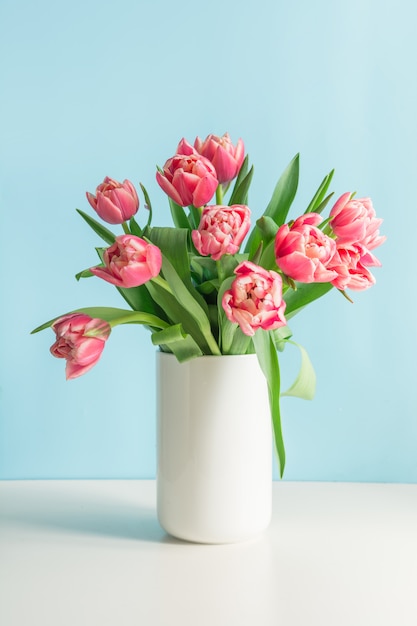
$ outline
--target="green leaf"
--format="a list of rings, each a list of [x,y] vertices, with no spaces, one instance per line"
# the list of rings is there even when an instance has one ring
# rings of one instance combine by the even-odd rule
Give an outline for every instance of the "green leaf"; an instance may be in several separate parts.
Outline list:
[[[184,208],[177,204],[170,198],[168,198],[172,217],[174,224],[176,228],[180,228],[191,229],[189,221],[185,212]]]
[[[232,192],[232,194],[236,187],[238,187],[247,174],[249,169],[249,155],[247,154],[244,159],[243,161],[234,185],[234,188]],[[230,181],[228,184],[230,185]]]
[[[129,226],[130,232],[134,235],[138,237],[142,237],[142,230],[137,222],[133,216],[132,216],[129,221]]]
[[[249,164],[249,157],[250,156],[246,155],[243,162],[236,179],[234,183],[233,189],[231,195],[231,200],[235,196],[238,188],[245,177],[247,176]],[[228,187],[224,189],[224,193],[226,193],[227,189],[230,184],[230,181],[227,186]],[[235,202],[229,201],[229,205],[234,204],[238,204]]]
[[[162,309],[152,299],[145,285],[131,288],[125,288],[115,287],[127,303],[133,310],[153,314],[164,319],[166,317]]]
[[[240,205],[246,205],[248,201],[248,194],[252,179],[253,175],[253,166],[252,166],[246,176],[240,180],[237,181],[229,201],[229,206],[237,204]]]
[[[150,230],[149,237],[150,241],[160,249],[166,261],[165,267],[169,272],[168,261],[187,289],[192,296],[199,304],[207,315],[207,304],[205,300],[197,290],[194,285],[191,278],[190,260],[188,251],[189,235],[189,231],[185,229],[166,227],[157,227]],[[164,273],[164,265],[161,271]]]
[[[163,254],[162,268],[162,272],[173,293],[177,300],[188,312],[193,318],[201,332],[209,349],[211,354],[220,354],[217,343],[212,334],[211,327],[208,316],[208,310],[207,303],[194,287],[192,292],[177,273],[174,267]]]
[[[255,251],[252,257],[249,258],[250,261],[257,265],[261,265],[261,260],[264,249],[264,243],[261,239],[261,241],[258,247]]]
[[[171,263],[182,280],[187,283],[191,283],[190,265],[188,252],[189,230],[185,228],[161,227],[152,227],[149,232],[149,240],[160,249],[163,254]]]
[[[82,278],[85,278],[94,276],[94,274],[89,270],[91,269],[86,269],[80,272],[75,275],[76,280],[78,281]]]
[[[213,280],[208,280],[200,283],[197,288],[200,293],[203,294],[208,295],[214,292],[219,289],[220,284],[218,279],[211,279]]]
[[[233,339],[229,349],[228,354],[235,355],[245,354],[253,352],[252,337],[245,335],[242,331],[238,324],[233,335]],[[248,348],[252,345],[251,349]]]
[[[145,228],[150,227],[152,220],[152,207],[149,195],[146,189],[142,183],[140,183],[140,186],[145,198],[145,207],[149,212],[147,223]]]
[[[292,317],[307,305],[329,292],[334,287],[329,283],[296,283],[296,290],[288,289],[284,295],[284,298],[287,304],[286,306],[285,315],[286,319],[290,319]]]
[[[164,329],[169,326],[167,322],[156,316],[152,314],[146,313],[139,311],[126,311],[118,317],[108,320],[112,327],[123,324],[141,324],[151,328]]]
[[[175,355],[179,362],[182,362],[203,355],[198,345],[190,335],[185,333],[181,324],[178,324],[157,332],[153,333],[151,337],[153,345],[158,345],[165,351],[170,351]]]
[[[200,281],[215,279],[217,276],[217,267],[216,262],[210,257],[192,256],[190,260],[191,266],[194,272],[200,277]]]
[[[50,327],[55,321],[64,315],[79,313],[83,313],[93,318],[97,318],[109,322],[111,326],[128,323],[138,323],[161,329],[169,326],[165,321],[151,314],[110,307],[85,307],[79,309],[73,310],[68,313],[57,316],[33,330],[31,334],[36,333]]]
[[[95,233],[99,235],[104,241],[110,245],[114,243],[115,239],[115,235],[109,230],[100,223],[82,211],[78,209],[76,210],[92,229]]]
[[[333,192],[327,196],[317,207],[315,210],[316,213],[321,214],[326,207],[330,199],[331,199],[334,194],[334,192]]]
[[[287,342],[295,346],[300,350],[301,356],[301,363],[298,375],[294,382],[288,390],[281,394],[283,396],[292,396],[307,400],[311,400],[314,398],[316,386],[316,375],[311,361],[305,348],[293,341],[289,341]]]
[[[196,207],[195,207],[191,205],[189,208],[189,217],[188,219],[190,224],[193,229],[198,229],[198,227],[200,223],[202,212],[200,208]]]
[[[185,332],[191,335],[201,348],[204,354],[211,354],[220,355],[220,350],[212,333],[208,313],[208,308],[206,303],[206,311],[202,308],[197,300],[188,290],[167,258],[163,254],[162,271],[164,278],[159,276],[150,280],[146,285],[152,298],[159,305],[174,324],[182,323]],[[197,295],[202,298],[201,294]]]
[[[224,254],[216,263],[219,277],[221,282],[225,279],[231,276],[234,276],[234,271],[240,262],[238,255]]]
[[[299,175],[299,155],[297,154],[290,163],[280,178],[275,188],[271,199],[263,215],[272,218],[279,227],[285,223],[288,213],[297,191]],[[262,235],[258,226],[255,226],[247,243],[246,249],[252,257],[254,251],[258,248]]]
[[[280,372],[278,358],[273,337],[269,332],[260,329],[255,332],[253,338],[253,342],[260,366],[266,378],[268,386],[270,408],[274,433],[275,444],[280,470],[280,476],[283,476],[285,465],[285,450],[282,431],[280,408]]]
[[[292,336],[292,332],[288,326],[284,326],[276,329],[272,331],[270,331],[273,337],[276,349],[281,352],[283,351],[288,340]]]
[[[271,217],[265,215],[257,220],[256,224],[262,234],[262,238],[264,245],[273,239],[274,239],[279,227],[276,223]]]
[[[305,213],[314,212],[319,212],[318,208],[322,202],[326,194],[332,180],[335,170],[333,169],[330,173],[325,176],[323,180],[319,186],[310,203],[305,212]]]
[[[259,264],[263,267],[268,270],[272,270],[277,271],[277,268],[275,252],[275,240],[273,239],[264,247],[261,256]]]

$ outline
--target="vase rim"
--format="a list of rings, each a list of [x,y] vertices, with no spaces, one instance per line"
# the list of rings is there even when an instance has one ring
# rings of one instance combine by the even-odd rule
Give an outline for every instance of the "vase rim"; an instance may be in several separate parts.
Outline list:
[[[194,357],[184,362],[190,362],[194,360],[213,359],[235,359],[244,357],[248,357],[257,358],[256,353],[251,353],[247,354],[238,354],[226,355],[220,354],[222,355],[202,355]],[[160,357],[165,358],[172,358],[176,359],[176,357],[173,353],[165,352],[161,350],[157,350],[156,354]]]

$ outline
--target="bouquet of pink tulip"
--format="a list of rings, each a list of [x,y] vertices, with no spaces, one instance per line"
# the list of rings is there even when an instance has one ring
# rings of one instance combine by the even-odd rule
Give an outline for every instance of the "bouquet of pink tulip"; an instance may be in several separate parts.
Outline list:
[[[345,295],[345,289],[364,290],[376,282],[368,267],[381,265],[371,251],[386,239],[378,233],[380,224],[369,198],[356,199],[349,191],[337,200],[326,220],[321,215],[333,194],[328,192],[334,171],[324,178],[303,215],[288,221],[287,217],[298,186],[299,157],[294,158],[278,181],[266,210],[254,225],[243,251],[241,246],[250,229],[251,212],[246,203],[254,168],[249,166],[242,139],[235,146],[227,133],[221,137],[209,135],[204,142],[198,137],[192,146],[183,138],[175,153],[156,174],[156,180],[168,197],[174,227],[151,227],[152,207],[146,188],[141,184],[147,215],[146,225],[140,226],[135,217],[140,204],[137,192],[131,181],[118,182],[108,177],[97,187],[95,195],[87,193],[88,202],[104,222],[121,225],[124,233],[116,235],[101,223],[82,211],[77,211],[109,247],[97,249],[101,263],[79,273],[77,279],[94,276],[114,284],[131,309],[100,307],[77,310],[43,324],[35,332],[51,326],[57,337],[51,349],[53,356],[67,359],[66,372],[68,380],[82,375],[96,364],[113,327],[127,323],[143,324],[150,331],[152,343],[163,351],[173,353],[180,362],[202,355],[224,355],[256,353],[267,381],[277,454],[282,476],[285,460],[280,413],[280,378],[278,355],[292,336],[286,322],[308,304],[335,288]],[[315,374],[305,350],[301,349],[301,369],[293,385],[284,394],[310,399],[314,396]]]

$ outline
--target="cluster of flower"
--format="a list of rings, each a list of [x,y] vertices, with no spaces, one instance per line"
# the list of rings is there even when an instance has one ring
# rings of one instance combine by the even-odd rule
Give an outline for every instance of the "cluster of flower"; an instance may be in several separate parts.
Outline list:
[[[368,267],[381,265],[372,251],[386,239],[379,234],[380,219],[376,215],[370,198],[357,199],[348,191],[337,200],[326,220],[318,212],[307,212],[296,219],[276,227],[274,238],[274,267],[264,267],[255,255],[240,260],[234,267],[235,279],[222,295],[221,304],[228,321],[239,325],[244,335],[253,336],[257,329],[273,330],[285,325],[285,290],[299,283],[329,283],[341,291],[346,289],[363,290],[374,284],[375,280]],[[222,205],[223,194],[239,172],[245,157],[243,140],[234,145],[227,133],[221,137],[211,135],[203,141],[198,137],[192,145],[184,139],[178,145],[176,154],[155,174],[158,184],[174,203],[181,207],[194,207],[200,220],[191,230],[192,254],[211,258],[217,262],[225,255],[236,255],[250,228],[250,208],[242,204]],[[124,234],[116,237],[114,243],[104,251],[101,264],[90,269],[91,273],[121,288],[133,288],[153,280],[161,272],[162,254],[157,245],[130,232],[127,223],[139,210],[138,192],[130,181],[119,182],[106,177],[93,194],[87,192],[87,199],[100,218],[109,224],[123,224]],[[96,363],[110,332],[110,323],[77,313],[61,317],[51,326],[58,337],[51,349],[52,355],[67,358],[67,378],[73,378],[84,373]],[[208,205],[215,194],[218,204]]]

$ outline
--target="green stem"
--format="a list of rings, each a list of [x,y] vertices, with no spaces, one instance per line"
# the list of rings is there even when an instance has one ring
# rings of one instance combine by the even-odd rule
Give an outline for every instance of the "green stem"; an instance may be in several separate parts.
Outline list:
[[[161,329],[169,328],[170,324],[159,318],[151,314],[143,314],[141,311],[136,314],[132,314],[127,317],[123,316],[113,319],[108,322],[111,327],[112,328],[119,325],[126,324],[136,323],[144,325],[151,326],[155,328]]]
[[[216,263],[217,273],[219,281],[219,285],[221,285],[222,284],[226,277],[221,260],[222,259],[220,259],[216,261]]]
[[[130,234],[130,230],[128,225],[127,222],[123,222],[122,224],[122,228],[123,228],[125,234]]]
[[[222,184],[219,183],[219,184],[216,190],[216,205],[222,205],[223,201],[223,189]]]
[[[150,279],[150,283],[151,282],[161,287],[172,294],[173,293],[167,281],[159,275]]]

